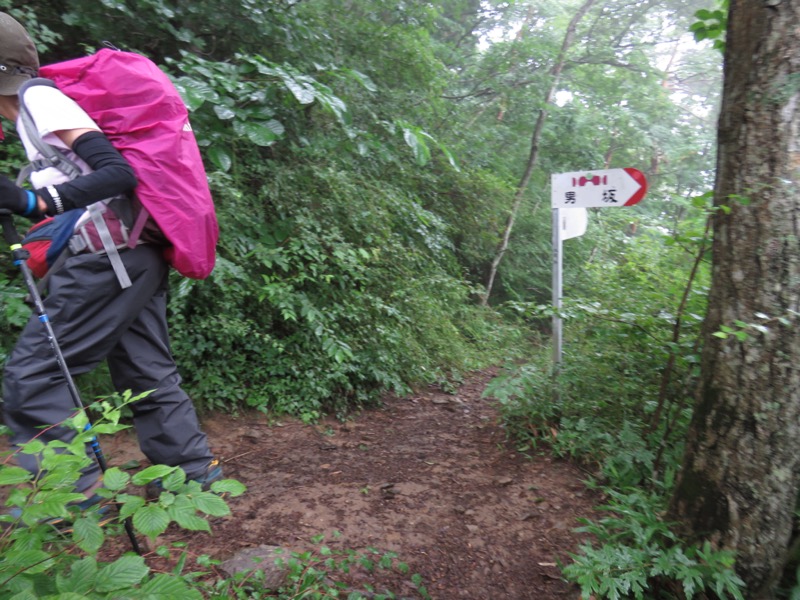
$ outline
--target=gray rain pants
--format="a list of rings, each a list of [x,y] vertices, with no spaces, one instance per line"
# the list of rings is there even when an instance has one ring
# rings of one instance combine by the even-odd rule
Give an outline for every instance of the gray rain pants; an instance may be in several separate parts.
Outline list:
[[[70,373],[74,376],[89,372],[106,358],[115,389],[120,392],[130,389],[135,394],[150,390],[156,391],[131,406],[141,450],[152,463],[182,467],[189,478],[202,476],[213,458],[190,398],[180,387],[181,380],[169,347],[166,313],[168,266],[159,247],[141,245],[120,253],[132,283],[132,287],[122,290],[107,256],[84,253],[71,257],[52,275],[44,304]],[[75,431],[59,426],[43,431],[42,426],[58,425],[75,412],[76,408],[47,337],[44,325],[33,314],[5,366],[2,391],[4,423],[13,431],[11,443],[18,446],[36,437],[45,443],[54,439],[69,441],[75,436]],[[84,471],[76,486],[76,491],[86,491],[100,478],[100,467],[95,463]],[[33,473],[39,472],[38,456],[18,454],[20,465]]]

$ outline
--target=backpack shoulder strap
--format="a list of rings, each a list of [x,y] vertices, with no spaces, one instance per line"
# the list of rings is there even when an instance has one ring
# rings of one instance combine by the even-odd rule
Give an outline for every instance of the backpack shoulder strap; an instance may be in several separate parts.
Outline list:
[[[66,156],[58,149],[44,141],[40,136],[34,120],[24,101],[24,93],[33,86],[44,85],[55,88],[57,87],[51,80],[43,78],[33,78],[23,84],[18,93],[21,119],[26,132],[32,144],[40,154],[44,157],[44,161],[37,161],[33,163],[20,174],[20,178],[26,177],[33,171],[37,171],[49,167],[54,167],[61,171],[72,180],[82,173],[80,167]]]
[[[20,108],[20,114],[23,126],[32,144],[45,159],[39,161],[35,161],[21,172],[17,180],[29,176],[31,172],[41,170],[48,167],[53,167],[63,172],[70,180],[82,175],[82,169],[57,148],[45,142],[41,137],[31,114],[24,101],[25,92],[33,86],[44,85],[58,89],[53,81],[43,78],[34,78],[24,83],[18,93]],[[95,225],[103,245],[122,288],[130,287],[131,283],[125,267],[113,242],[109,229],[102,216],[105,209],[104,200],[92,204],[87,207],[91,218]]]

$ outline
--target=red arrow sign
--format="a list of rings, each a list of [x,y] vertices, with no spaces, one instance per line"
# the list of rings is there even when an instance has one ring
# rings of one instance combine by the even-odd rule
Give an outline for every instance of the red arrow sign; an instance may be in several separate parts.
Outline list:
[[[639,202],[644,196],[648,188],[645,176],[639,170],[632,168],[571,172],[551,175],[551,199],[553,208],[596,207],[612,207],[631,206]]]

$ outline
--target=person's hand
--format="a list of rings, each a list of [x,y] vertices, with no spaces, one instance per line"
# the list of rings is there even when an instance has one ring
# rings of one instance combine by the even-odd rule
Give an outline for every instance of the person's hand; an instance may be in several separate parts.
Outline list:
[[[19,187],[6,176],[0,175],[0,210],[4,209],[20,215],[29,216],[37,213],[37,199],[34,194]]]

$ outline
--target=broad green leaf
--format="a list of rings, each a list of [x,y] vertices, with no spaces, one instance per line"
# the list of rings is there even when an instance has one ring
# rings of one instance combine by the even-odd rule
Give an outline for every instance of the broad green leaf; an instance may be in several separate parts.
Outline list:
[[[212,86],[208,82],[190,77],[182,77],[175,80],[175,85],[190,112],[195,110],[207,101],[214,104],[218,102],[219,96]]]
[[[25,507],[23,511],[23,521],[29,525],[33,525],[42,520],[52,517],[67,515],[66,505],[71,502],[86,500],[83,494],[68,492],[46,492],[37,494],[35,502]]]
[[[250,141],[259,146],[266,147],[270,146],[280,139],[280,136],[275,133],[271,127],[264,123],[249,123],[241,124],[240,129]]]
[[[232,158],[225,148],[220,145],[213,145],[206,150],[206,154],[213,164],[219,169],[224,172],[228,172],[232,165]]]
[[[182,487],[186,480],[186,475],[182,469],[175,469],[173,472],[162,478],[162,485],[164,489],[171,491],[176,491]]]
[[[241,482],[234,479],[222,479],[211,484],[211,491],[217,494],[229,494],[233,497],[240,496],[247,491],[247,487]]]
[[[236,112],[231,108],[224,105],[218,104],[215,105],[213,110],[217,117],[221,120],[230,120],[236,117]]]
[[[45,449],[45,445],[39,439],[35,439],[31,441],[26,443],[21,446],[21,451],[26,454],[37,454],[41,453]]]
[[[211,530],[210,526],[207,520],[193,513],[192,515],[181,514],[175,520],[178,525],[183,528],[190,531],[203,531],[210,532]]]
[[[318,102],[325,108],[333,113],[339,123],[346,126],[350,123],[350,117],[346,103],[334,94],[327,86],[317,83],[315,89]]]
[[[36,578],[32,577],[17,576],[12,578],[7,584],[5,589],[1,590],[6,594],[4,600],[35,600],[40,600],[35,588]]]
[[[133,485],[142,486],[156,479],[164,477],[173,472],[178,468],[164,465],[152,465],[134,474],[132,478]]]
[[[96,520],[82,517],[77,519],[74,524],[73,539],[80,548],[88,553],[94,553],[101,547],[105,539],[104,533]]]
[[[283,136],[285,132],[285,127],[281,122],[274,119],[270,119],[270,120],[266,122],[266,126],[274,133],[279,136]]]
[[[263,62],[259,62],[257,65],[257,69],[259,73],[270,76],[275,77],[281,77],[281,70],[277,66]]]
[[[437,144],[439,148],[443,153],[447,159],[450,165],[458,172],[460,172],[460,169],[453,155],[447,147],[441,144]]]
[[[167,509],[168,516],[173,520],[178,521],[183,518],[196,514],[196,510],[191,499],[186,495],[180,494],[175,497],[174,501]]]
[[[304,105],[313,103],[316,98],[316,94],[313,85],[307,81],[299,81],[288,74],[284,73],[282,77],[282,81],[285,87],[290,90],[298,102]]]
[[[202,600],[202,595],[198,590],[190,589],[183,578],[179,576],[166,574],[158,574],[141,586],[141,592],[149,600],[174,600],[179,598],[182,600]]]
[[[112,592],[130,587],[138,584],[146,577],[149,572],[149,567],[146,565],[142,556],[130,555],[125,555],[114,562],[101,568],[97,574],[95,588],[99,592]]]
[[[122,505],[119,509],[121,519],[126,519],[132,515],[146,504],[146,500],[142,496],[136,495],[123,495],[118,497],[118,500],[122,501]]]
[[[113,423],[99,423],[91,427],[92,434],[97,435],[112,435],[122,430],[127,428],[127,426],[117,424]]]
[[[94,585],[96,575],[98,571],[97,561],[93,557],[88,556],[72,564],[68,574],[64,573],[57,573],[56,577],[57,589],[62,592],[72,592],[79,593],[88,592]]]
[[[224,516],[230,514],[230,509],[224,500],[217,495],[211,492],[203,492],[192,497],[192,503],[196,509],[206,514],[213,516]]]
[[[423,166],[427,164],[430,158],[430,150],[419,134],[415,131],[408,128],[403,128],[403,136],[406,143],[412,150],[418,165]]]
[[[15,485],[26,482],[32,479],[32,474],[28,471],[20,467],[3,465],[0,469],[0,485]]]
[[[118,491],[123,489],[127,486],[131,479],[131,475],[116,467],[112,467],[107,469],[103,475],[103,485],[110,490],[114,491]]]
[[[14,553],[10,553],[6,554],[3,566],[5,572],[12,571],[24,572],[27,574],[35,574],[44,572],[51,568],[54,563],[51,554],[42,550],[30,549],[16,549]]]
[[[350,76],[357,81],[366,89],[371,92],[378,92],[378,87],[374,83],[369,77],[369,76],[359,71],[352,69],[343,69],[342,71]]]
[[[139,509],[133,516],[133,523],[136,529],[150,538],[154,538],[163,533],[169,525],[170,521],[168,514],[163,508],[154,504],[150,504]]]

